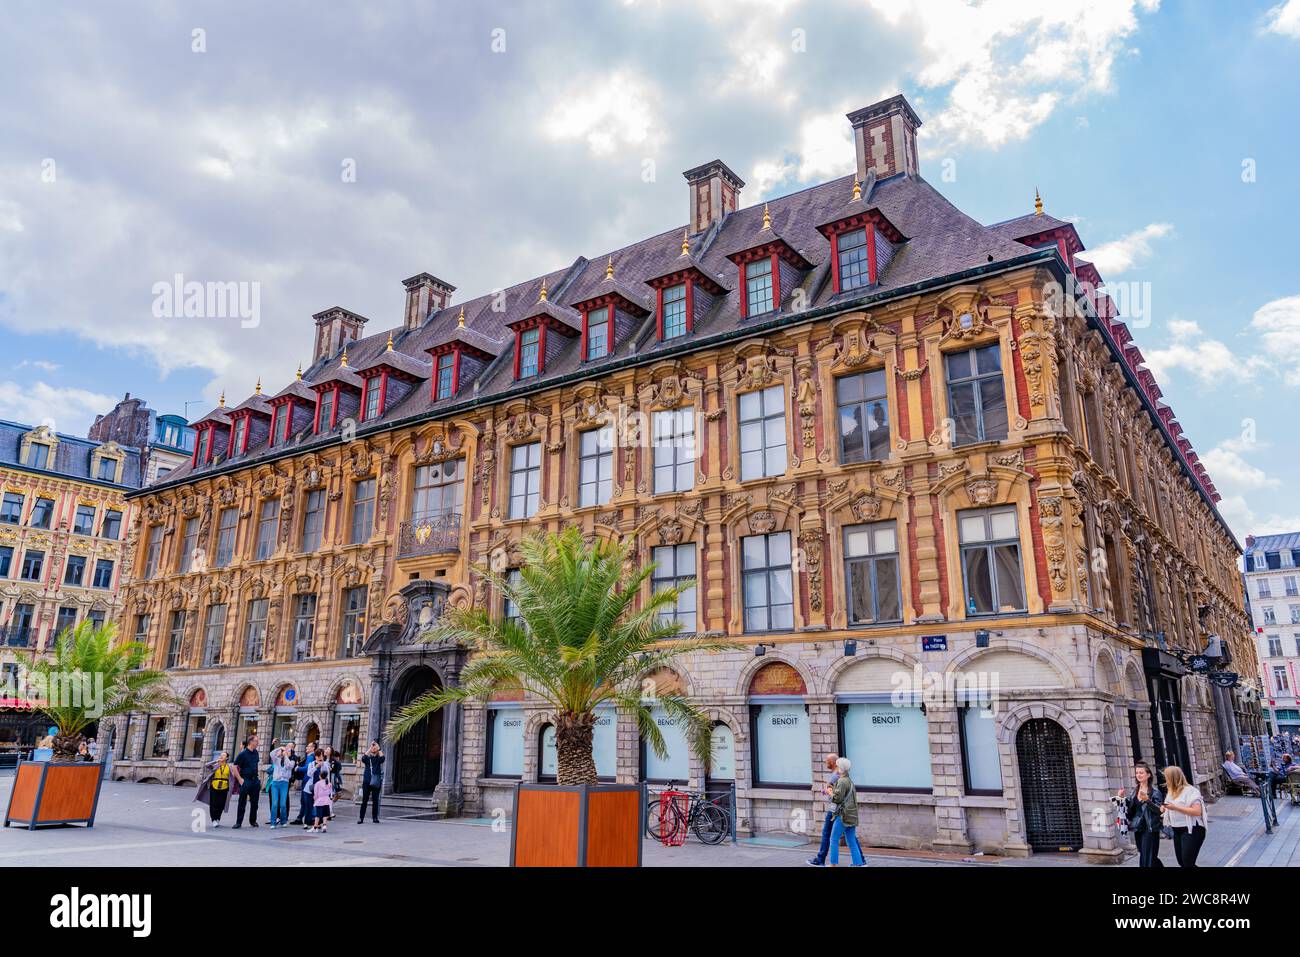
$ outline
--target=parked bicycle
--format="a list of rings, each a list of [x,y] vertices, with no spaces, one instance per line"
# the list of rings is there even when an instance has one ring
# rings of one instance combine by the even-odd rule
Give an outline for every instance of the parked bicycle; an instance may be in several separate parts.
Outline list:
[[[657,795],[651,797],[646,806],[646,834],[657,841],[662,841],[665,832],[671,834],[681,829],[690,829],[702,843],[709,845],[721,844],[731,833],[731,820],[725,796],[710,797],[703,792],[689,792],[688,810],[683,811],[680,802],[674,800],[664,804]],[[674,790],[673,782],[669,782],[666,790]]]

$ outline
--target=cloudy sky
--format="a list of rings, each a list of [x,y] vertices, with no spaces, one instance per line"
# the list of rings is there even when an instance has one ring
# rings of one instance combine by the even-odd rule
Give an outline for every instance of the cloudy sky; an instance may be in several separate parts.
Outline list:
[[[474,296],[683,223],[688,212],[682,171],[718,155],[747,180],[743,205],[852,171],[847,111],[903,91],[922,116],[922,173],[960,207],[986,224],[1031,211],[1035,186],[1053,214],[1076,222],[1092,260],[1129,302],[1138,342],[1224,497],[1221,508],[1239,533],[1300,529],[1296,412],[1300,391],[1300,271],[1296,267],[1300,0],[1275,5],[1145,0],[930,0],[912,5],[896,0],[707,0],[615,3],[375,2],[347,7],[298,0],[112,4],[9,1],[0,41],[0,291],[0,416],[78,432],[128,390],[160,410],[198,416],[224,391],[242,401],[259,377],[275,392],[310,355],[313,313],[337,303],[370,317],[370,332],[400,323],[403,278],[426,269]],[[245,283],[257,292],[257,319],[159,317],[158,288],[182,281]]]

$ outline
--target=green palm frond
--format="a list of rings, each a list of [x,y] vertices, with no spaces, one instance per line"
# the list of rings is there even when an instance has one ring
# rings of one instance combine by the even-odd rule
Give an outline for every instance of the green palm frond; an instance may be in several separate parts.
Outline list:
[[[489,697],[494,690],[516,687],[560,713],[586,715],[601,703],[612,703],[635,718],[644,738],[660,754],[666,746],[640,689],[643,676],[672,663],[679,655],[735,648],[735,641],[708,635],[678,637],[680,625],[660,619],[661,612],[674,606],[680,594],[696,584],[692,581],[656,591],[643,601],[642,592],[655,567],[627,568],[631,541],[604,541],[588,546],[575,526],[557,534],[531,534],[521,542],[522,567],[515,582],[486,566],[473,569],[518,610],[518,620],[507,620],[479,607],[451,607],[423,637],[428,642],[456,642],[474,651],[457,687],[431,691],[395,714],[388,726],[388,735],[399,739],[429,715],[450,704]],[[652,703],[685,724],[692,747],[707,759],[710,736],[709,721],[679,694],[661,694]]]

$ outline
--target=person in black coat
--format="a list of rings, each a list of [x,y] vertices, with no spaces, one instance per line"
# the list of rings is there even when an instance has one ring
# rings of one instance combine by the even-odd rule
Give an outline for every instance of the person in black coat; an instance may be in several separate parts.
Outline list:
[[[1150,765],[1143,761],[1137,761],[1135,767],[1135,793],[1130,797],[1126,797],[1126,790],[1122,788],[1118,791],[1118,797],[1125,800],[1125,811],[1139,851],[1139,867],[1164,867],[1158,856],[1162,825],[1161,806],[1165,800]]]
[[[382,788],[385,756],[377,740],[372,740],[368,749],[358,761],[363,766],[362,797],[358,823],[363,823],[367,806],[373,799],[372,812],[372,822],[380,823],[379,815],[380,795]]]
[[[258,741],[257,735],[253,734],[243,742],[243,749],[236,758],[234,764],[238,771],[241,782],[234,829],[241,828],[247,806],[250,827],[259,827],[256,821],[260,790],[260,755],[257,749]]]

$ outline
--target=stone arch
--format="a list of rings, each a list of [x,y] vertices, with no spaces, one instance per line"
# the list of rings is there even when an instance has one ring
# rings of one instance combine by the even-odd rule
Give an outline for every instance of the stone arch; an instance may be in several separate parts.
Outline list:
[[[798,673],[803,682],[807,695],[817,694],[817,683],[814,675],[801,663],[778,651],[768,651],[766,655],[753,657],[739,673],[735,687],[735,693],[745,698],[749,696],[753,678],[760,671],[771,664],[785,664]]]
[[[266,699],[260,688],[251,681],[245,681],[236,687],[231,699],[231,706],[237,708],[242,706],[247,707],[262,708]],[[257,697],[255,702],[251,700],[250,692]],[[243,703],[246,697],[250,698],[248,704]]]
[[[1081,822],[1088,820],[1082,807],[1085,800],[1084,785],[1078,776],[1079,757],[1089,752],[1086,734],[1076,719],[1064,708],[1053,702],[1028,702],[1009,708],[998,722],[997,736],[1002,762],[1004,793],[1011,796],[1012,803],[1007,812],[1007,827],[1009,836],[1022,845],[1028,845],[1028,831],[1023,803],[1022,780],[1017,751],[1017,736],[1022,726],[1030,720],[1044,718],[1053,721],[1063,729],[1069,739],[1075,768],[1075,787]],[[1097,846],[1100,841],[1108,846],[1114,843],[1113,831],[1100,838],[1084,826],[1082,834],[1084,846]]]
[[[826,670],[822,678],[822,686],[818,691],[823,694],[833,694],[844,672],[858,665],[873,659],[883,659],[895,662],[901,666],[901,670],[913,671],[918,664],[922,664],[919,659],[896,647],[870,646],[864,649],[860,645],[858,654],[853,656],[837,656]]]
[[[1140,701],[1146,698],[1145,684],[1142,671],[1131,657],[1124,666],[1124,681],[1127,694],[1131,700]]]
[[[1017,639],[991,638],[989,648],[970,647],[953,657],[945,669],[945,674],[955,674],[959,671],[965,670],[974,662],[983,657],[999,653],[1019,654],[1034,659],[1051,668],[1059,678],[1059,683],[1048,687],[1072,688],[1076,686],[1073,673],[1066,663],[1052,652]]]
[[[360,698],[357,705],[365,707],[365,684],[359,676],[351,672],[348,672],[338,676],[330,686],[325,699],[322,705],[327,708],[333,708],[338,702],[338,695],[345,685],[352,684],[360,691]],[[435,671],[438,675],[441,681],[443,677],[435,667]]]
[[[1113,656],[1108,648],[1102,646],[1098,651],[1094,659],[1093,669],[1094,681],[1097,690],[1122,697],[1124,692],[1123,685]]]
[[[693,697],[692,681],[688,672],[676,662],[672,666],[666,665],[642,676],[643,689],[646,681],[654,680],[659,687],[659,682],[667,682],[675,679],[681,694],[687,698]],[[670,690],[667,686],[664,690]]]

